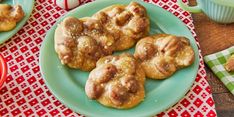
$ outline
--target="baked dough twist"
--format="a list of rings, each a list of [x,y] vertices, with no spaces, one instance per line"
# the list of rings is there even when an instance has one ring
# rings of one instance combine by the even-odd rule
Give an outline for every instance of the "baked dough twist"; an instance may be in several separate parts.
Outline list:
[[[176,70],[183,68],[190,65],[194,62],[194,52],[190,44],[188,39],[184,37],[180,37],[172,35],[166,34],[159,34],[157,35],[150,36],[142,39],[137,43],[134,55],[138,60],[140,60],[143,67],[145,71],[147,77],[154,79],[163,79],[167,78],[176,72]]]
[[[125,53],[125,54],[109,56],[104,57],[98,60],[97,65],[97,67],[91,71],[88,79],[86,83],[85,90],[87,95],[90,99],[94,99],[106,106],[121,109],[130,108],[138,104],[142,101],[143,101],[145,93],[144,90],[145,75],[143,70],[133,56]]]
[[[24,14],[24,12],[21,6],[20,5],[16,5],[12,7],[11,5],[5,4],[0,4],[0,32],[9,31],[13,29],[16,25],[16,23],[20,21],[22,18],[23,20]]]
[[[101,25],[99,20],[97,20],[89,18],[78,19],[74,17],[67,17],[60,23],[56,29],[55,34],[55,50],[58,54],[62,64],[66,64],[70,67],[72,68],[76,68],[80,69],[84,71],[91,71],[95,66],[97,60],[105,55],[108,55],[112,53],[113,49],[112,50],[113,39],[111,35],[107,32],[105,30],[102,25]]]
[[[116,5],[110,6],[101,10],[95,14],[94,13],[93,17],[102,21],[102,23],[107,30],[114,36],[115,42],[115,50],[123,50],[127,49],[131,47],[141,38],[147,36],[149,32],[150,24],[148,16],[146,10],[143,6],[136,2],[131,2],[128,6],[124,5]]]
[[[58,54],[62,64],[65,64],[72,68],[76,68],[80,69],[84,71],[91,71],[95,66],[96,61],[100,58],[104,56],[109,55],[113,53],[113,51],[122,50],[132,47],[138,39],[148,34],[149,30],[149,20],[145,8],[136,2],[131,2],[128,6],[120,5],[115,5],[104,9],[97,13],[92,17],[87,17],[79,19],[74,17],[67,17],[60,23],[56,29],[55,34],[55,50]]]

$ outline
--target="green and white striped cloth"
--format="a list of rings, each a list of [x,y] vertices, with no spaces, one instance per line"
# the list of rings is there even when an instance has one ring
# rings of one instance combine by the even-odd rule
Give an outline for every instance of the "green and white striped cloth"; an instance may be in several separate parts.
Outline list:
[[[205,56],[204,58],[205,62],[210,68],[214,73],[224,84],[230,91],[234,96],[234,72],[230,72],[226,71],[226,68],[225,70],[224,65],[229,57],[233,54],[234,54],[234,46],[233,46],[229,48],[219,52],[209,55]]]

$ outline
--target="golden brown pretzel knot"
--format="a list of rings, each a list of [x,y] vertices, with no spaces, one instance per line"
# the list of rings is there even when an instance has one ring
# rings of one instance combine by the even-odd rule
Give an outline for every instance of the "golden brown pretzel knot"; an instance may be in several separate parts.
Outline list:
[[[56,29],[55,34],[55,50],[58,54],[62,64],[65,64],[72,68],[77,68],[86,71],[90,71],[95,67],[96,63],[96,62],[99,58],[112,53],[113,52],[112,45],[113,40],[112,36],[104,30],[102,25],[101,25],[99,20],[88,18],[78,19],[74,17],[67,17],[60,23]]]
[[[12,6],[5,4],[0,4],[0,32],[4,31],[8,31],[12,29],[16,26],[16,23],[20,21],[24,16],[24,13],[22,7],[20,5],[16,5],[12,7]]]
[[[79,19],[74,17],[67,17],[60,23],[56,29],[55,34],[55,49],[58,54],[62,64],[65,64],[72,68],[78,68],[84,71],[91,71],[95,66],[97,60],[102,57],[113,53],[113,51],[122,50],[127,49],[133,46],[137,40],[148,34],[149,30],[149,21],[146,12],[145,8],[136,2],[132,2],[127,6],[119,5],[108,7],[95,14],[93,17],[87,17]],[[127,16],[125,15],[129,15],[128,19],[124,19],[124,21],[121,21]],[[117,25],[116,23],[123,23],[125,24]]]
[[[122,109],[123,108],[130,108],[138,104],[143,100],[144,96],[144,89],[145,75],[142,69],[138,63],[132,55],[128,54],[120,54],[122,55],[111,56],[107,56],[100,59],[97,63],[97,67],[93,70],[91,71],[88,79],[86,83],[85,90],[88,97],[92,99],[95,99],[102,104],[106,106]]]
[[[109,32],[114,36],[115,42],[115,50],[124,50],[129,48],[133,46],[139,39],[148,35],[149,31],[149,24],[150,24],[148,16],[145,8],[136,2],[131,2],[128,6],[122,5],[115,5],[105,8],[93,15],[93,18],[98,19],[102,21],[102,23],[107,30]]]
[[[183,37],[173,36],[175,35],[163,34],[158,34],[160,35],[155,35],[143,38],[137,43],[136,48],[134,55],[138,60],[140,60],[145,71],[147,77],[155,79],[164,79],[169,77],[170,76],[178,70],[178,69],[183,68],[192,64],[194,60],[194,52],[187,38]]]

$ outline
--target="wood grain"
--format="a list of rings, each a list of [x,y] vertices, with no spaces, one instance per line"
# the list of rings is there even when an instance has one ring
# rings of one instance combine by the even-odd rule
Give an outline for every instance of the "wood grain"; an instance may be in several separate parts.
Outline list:
[[[201,48],[203,55],[206,55],[214,53],[218,51],[220,51],[234,45],[234,23],[230,24],[219,24],[211,20],[203,13],[199,13],[197,14],[193,14],[194,24],[196,29],[196,33],[198,34]],[[196,4],[195,0],[188,0],[190,1],[190,5],[194,6]]]
[[[194,23],[196,27],[196,31],[200,38],[199,37],[200,46],[201,44],[201,49],[203,53],[203,55],[206,55],[214,53],[218,51],[220,51],[234,45],[234,24],[228,24],[230,25],[223,24],[219,24],[212,21],[205,15],[203,14],[195,14],[193,15],[194,21]]]
[[[222,85],[224,84],[214,75],[210,69],[206,66],[205,68],[207,73],[207,80],[208,82],[211,86],[211,90],[213,94],[225,93],[229,93],[229,90],[224,86],[226,85]]]
[[[198,35],[198,40],[200,44],[203,56],[204,55],[206,55],[220,51],[234,45],[234,23],[232,24],[219,24],[212,21],[205,15],[205,14],[202,13],[198,14],[194,14],[192,15],[197,35]],[[215,103],[217,114],[220,117],[233,117],[234,115],[234,97],[218,78],[214,75],[210,69],[206,66],[205,68],[207,72],[207,78],[209,85],[210,83],[212,93]],[[196,4],[195,0],[189,0],[191,6],[192,5],[196,5]]]
[[[219,117],[233,117],[234,113],[234,97],[231,93],[227,92],[229,93],[224,93],[214,94],[213,97],[215,101],[216,106],[216,110]]]

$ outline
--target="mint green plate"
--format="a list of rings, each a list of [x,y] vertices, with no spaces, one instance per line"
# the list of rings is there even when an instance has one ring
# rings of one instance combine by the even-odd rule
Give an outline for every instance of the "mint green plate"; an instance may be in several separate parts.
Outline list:
[[[13,36],[22,28],[29,18],[34,6],[34,0],[14,0],[17,1],[17,4],[21,5],[25,13],[25,15],[23,19],[19,22],[18,22],[16,26],[13,30],[5,32],[0,32],[0,44],[3,43]],[[3,0],[3,2],[0,2],[0,4],[8,4],[13,5],[13,0]]]
[[[180,20],[170,13],[159,7],[144,2],[138,1],[139,2],[146,7],[151,21],[151,34],[163,32],[178,35],[182,35],[188,37],[195,52],[195,56],[196,56],[194,64],[184,69],[180,70],[174,74],[171,78],[163,80],[153,80],[147,79],[145,86],[146,91],[145,100],[134,108],[125,110],[121,110],[110,108],[103,106],[96,101],[90,100],[87,97],[84,90],[85,84],[89,73],[74,69],[71,69],[61,64],[56,53],[54,49],[54,32],[58,22],[61,22],[64,17],[59,20],[51,29],[47,34],[41,47],[39,60],[43,78],[51,92],[64,104],[76,112],[83,114],[87,116],[98,117],[127,117],[131,116],[138,117],[151,116],[161,112],[172,106],[182,98],[191,87],[195,79],[197,72],[199,64],[198,49],[195,41],[191,33],[187,28]],[[65,16],[70,16],[81,17],[90,16],[99,10],[110,5],[117,4],[127,4],[132,0],[100,0],[81,6],[65,15]],[[134,48],[125,51],[133,53],[134,52]]]

